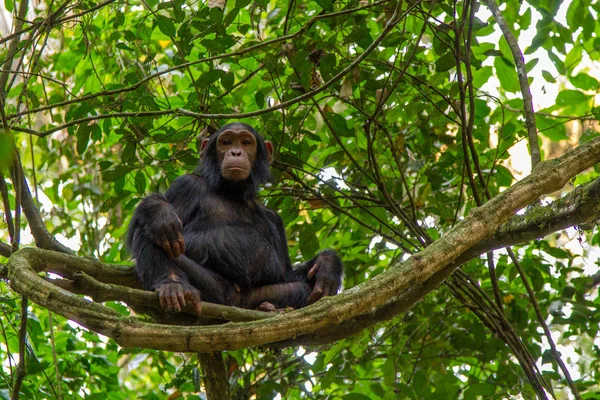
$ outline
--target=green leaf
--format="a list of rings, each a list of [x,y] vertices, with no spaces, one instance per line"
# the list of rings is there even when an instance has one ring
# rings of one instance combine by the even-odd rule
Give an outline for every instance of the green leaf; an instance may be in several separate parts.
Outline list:
[[[554,77],[553,77],[551,73],[546,70],[542,70],[542,75],[547,82],[551,83],[555,83],[556,81]]]
[[[311,225],[306,224],[300,232],[299,239],[299,247],[303,257],[307,259],[311,258],[315,256],[319,249],[319,241]]]
[[[106,181],[115,181],[125,176],[131,169],[131,167],[125,166],[118,166],[113,169],[110,169],[103,172],[103,179]]]
[[[569,81],[576,87],[583,90],[590,91],[595,91],[599,89],[599,84],[598,80],[584,73],[580,73],[573,77],[569,77]]]
[[[121,155],[121,161],[124,163],[128,163],[135,159],[136,144],[133,142],[127,142],[125,146]]]
[[[265,104],[265,98],[263,93],[261,92],[263,91],[257,91],[255,95],[255,101],[259,108],[264,108]]]
[[[123,25],[125,21],[125,16],[123,12],[119,10],[116,14],[114,19],[113,20],[113,28],[115,28],[115,29]]]
[[[6,134],[0,133],[0,168],[7,167],[12,160],[13,154],[12,148],[13,150],[13,136],[10,134]]]
[[[542,355],[542,365],[547,364],[551,364],[555,361],[554,358],[550,349],[546,350],[545,350]]]
[[[496,75],[500,82],[502,89],[514,93],[518,92],[520,89],[517,73],[512,63],[504,57],[496,57],[494,60],[494,66],[496,70]]]
[[[230,25],[235,19],[237,16],[239,12],[239,8],[234,8],[227,14],[223,21],[223,26],[226,27]]]
[[[242,9],[244,8],[251,3],[252,0],[236,0],[235,7],[235,8]]]
[[[220,69],[213,69],[203,74],[196,80],[195,85],[198,87],[203,88],[215,82],[227,73]]]
[[[233,88],[235,80],[235,76],[232,72],[228,72],[222,76],[221,79],[221,83],[224,88],[229,91]]]
[[[316,0],[317,4],[322,7],[325,11],[332,12],[333,10],[333,0]]]
[[[491,66],[485,66],[473,72],[473,83],[474,87],[479,88],[483,86],[489,79],[492,75],[493,74],[493,70]]]
[[[84,123],[79,125],[76,134],[77,144],[76,148],[79,155],[83,154],[87,148],[89,142],[90,136],[90,131],[88,128],[87,124]]]
[[[7,11],[10,13],[12,13],[14,9],[14,4],[13,0],[4,0],[4,2],[6,10]]]
[[[536,125],[540,133],[541,134],[547,137],[554,142],[567,139],[566,131],[563,124],[558,122],[554,119],[549,118],[536,113]]]
[[[456,67],[456,60],[453,54],[449,53],[446,53],[440,57],[436,62],[435,64],[436,68],[436,72],[441,73],[439,72],[444,72]]]
[[[341,115],[329,112],[331,113],[326,113],[328,119],[335,133],[336,134],[345,137],[350,137],[354,136],[354,131],[348,128],[347,122]]]
[[[169,37],[174,37],[176,34],[176,29],[174,23],[172,19],[161,15],[156,15],[156,22],[159,28],[162,33]]]
[[[589,100],[589,97],[583,93],[579,91],[573,90],[562,90],[558,95],[556,100],[556,104],[559,105],[572,107],[578,104],[590,101]]]
[[[135,187],[136,189],[139,194],[143,194],[145,193],[146,185],[146,180],[144,175],[142,172],[138,172],[135,176],[135,181],[134,179]]]
[[[331,79],[335,75],[335,71],[337,64],[337,60],[334,54],[328,53],[321,60],[319,65],[319,69],[323,78],[327,81]]]
[[[345,400],[371,400],[371,397],[369,397],[363,394],[359,393],[350,393],[348,394],[343,396],[342,399]]]

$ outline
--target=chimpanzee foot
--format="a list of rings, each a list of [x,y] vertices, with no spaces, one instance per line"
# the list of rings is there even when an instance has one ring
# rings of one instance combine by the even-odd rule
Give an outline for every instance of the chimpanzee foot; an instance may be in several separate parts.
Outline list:
[[[256,310],[268,312],[277,312],[277,308],[271,303],[266,301],[262,303],[256,308]]]

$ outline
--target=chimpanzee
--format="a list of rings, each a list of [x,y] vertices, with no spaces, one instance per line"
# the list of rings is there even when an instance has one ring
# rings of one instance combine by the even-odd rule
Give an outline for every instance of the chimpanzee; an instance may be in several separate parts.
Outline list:
[[[168,311],[178,312],[188,303],[193,304],[196,314],[202,313],[200,299],[210,302],[271,311],[286,307],[299,308],[317,301],[322,297],[336,294],[340,287],[343,273],[342,262],[332,250],[323,251],[311,260],[292,269],[282,218],[255,199],[259,185],[267,182],[271,179],[272,144],[264,139],[249,125],[237,122],[227,124],[202,142],[201,161],[195,172],[180,177],[174,181],[164,195],[151,194],[142,201],[134,213],[128,230],[127,245],[136,260],[136,271],[144,288],[158,292],[161,306]]]

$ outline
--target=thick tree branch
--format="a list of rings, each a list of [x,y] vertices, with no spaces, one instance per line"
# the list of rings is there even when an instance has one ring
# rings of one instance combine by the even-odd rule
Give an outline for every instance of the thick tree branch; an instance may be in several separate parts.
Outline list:
[[[207,400],[227,400],[231,398],[229,384],[226,367],[224,361],[222,352],[209,352],[207,353],[199,353],[198,357],[204,376],[204,385],[205,387]]]
[[[21,186],[21,205],[28,222],[32,234],[38,247],[65,253],[74,254],[72,250],[63,245],[59,242],[51,235],[42,219],[31,193],[29,187],[25,178],[24,173],[18,154],[15,149],[16,156],[14,167],[18,172],[19,178],[12,172],[11,177],[14,183],[16,179],[20,179],[21,185],[15,185],[16,188]]]
[[[353,321],[327,327],[294,341],[297,344],[319,344],[328,343],[351,335],[375,323],[387,320],[394,316],[407,311],[445,280],[459,266],[487,252],[509,246],[528,242],[566,228],[597,220],[600,216],[600,177],[593,181],[577,188],[564,197],[546,206],[538,206],[530,210],[524,216],[516,215],[500,227],[494,236],[479,243],[467,251],[452,263],[421,284],[416,285],[385,303],[384,305],[358,317]],[[596,284],[600,284],[600,273],[598,275]],[[593,276],[590,280],[590,288],[594,281]]]
[[[12,253],[12,247],[6,243],[0,242],[0,255],[5,257],[9,257]]]
[[[291,339],[303,335],[310,334],[343,322],[354,323],[357,319],[373,310],[387,306],[405,291],[417,289],[424,295],[433,289],[436,285],[427,286],[429,279],[441,279],[459,265],[457,261],[471,248],[491,235],[517,211],[537,200],[541,195],[559,190],[574,176],[600,161],[600,136],[584,144],[557,159],[541,163],[532,174],[480,207],[472,210],[468,217],[427,248],[406,261],[392,266],[389,270],[362,284],[333,297],[326,298],[308,307],[283,315],[276,315],[266,321],[230,323],[224,329],[218,326],[184,327],[144,323],[129,317],[124,317],[110,309],[99,304],[93,303],[47,283],[33,270],[44,264],[44,257],[28,248],[16,253],[9,259],[9,275],[12,287],[20,293],[26,294],[35,302],[69,318],[88,328],[112,338],[123,347],[143,347],[174,351],[197,352],[207,352],[257,346]],[[74,272],[71,266],[64,265],[64,270]],[[97,262],[98,269],[103,265]]]
[[[110,301],[122,301],[133,307],[134,309],[141,308],[147,309],[149,307],[157,310],[161,310],[158,294],[154,292],[127,287],[119,285],[103,283],[98,281],[84,272],[79,272],[73,273],[73,280],[60,279],[58,280],[47,279],[47,281],[52,283],[59,287],[67,290],[73,293],[86,295],[92,297],[94,301],[100,303]],[[272,314],[265,312],[225,306],[217,304],[202,302],[202,317],[234,322],[252,321],[270,318]],[[195,317],[194,311],[194,307],[188,304],[184,309],[183,312]],[[155,315],[160,314],[156,311]]]

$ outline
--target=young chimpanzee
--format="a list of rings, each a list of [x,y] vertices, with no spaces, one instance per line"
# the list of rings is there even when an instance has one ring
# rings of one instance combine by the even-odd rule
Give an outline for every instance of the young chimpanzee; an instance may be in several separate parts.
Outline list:
[[[152,194],[141,202],[134,214],[128,230],[127,245],[135,258],[137,274],[144,288],[158,291],[161,305],[165,310],[178,312],[188,303],[193,304],[196,314],[201,315],[201,300],[217,303],[272,311],[284,307],[300,308],[323,297],[336,294],[341,285],[343,267],[337,255],[331,250],[323,251],[313,259],[292,269],[283,223],[280,216],[255,200],[258,186],[269,181],[273,146],[261,137],[250,125],[231,122],[202,142],[202,161],[194,173],[185,175],[175,180],[164,195]]]

